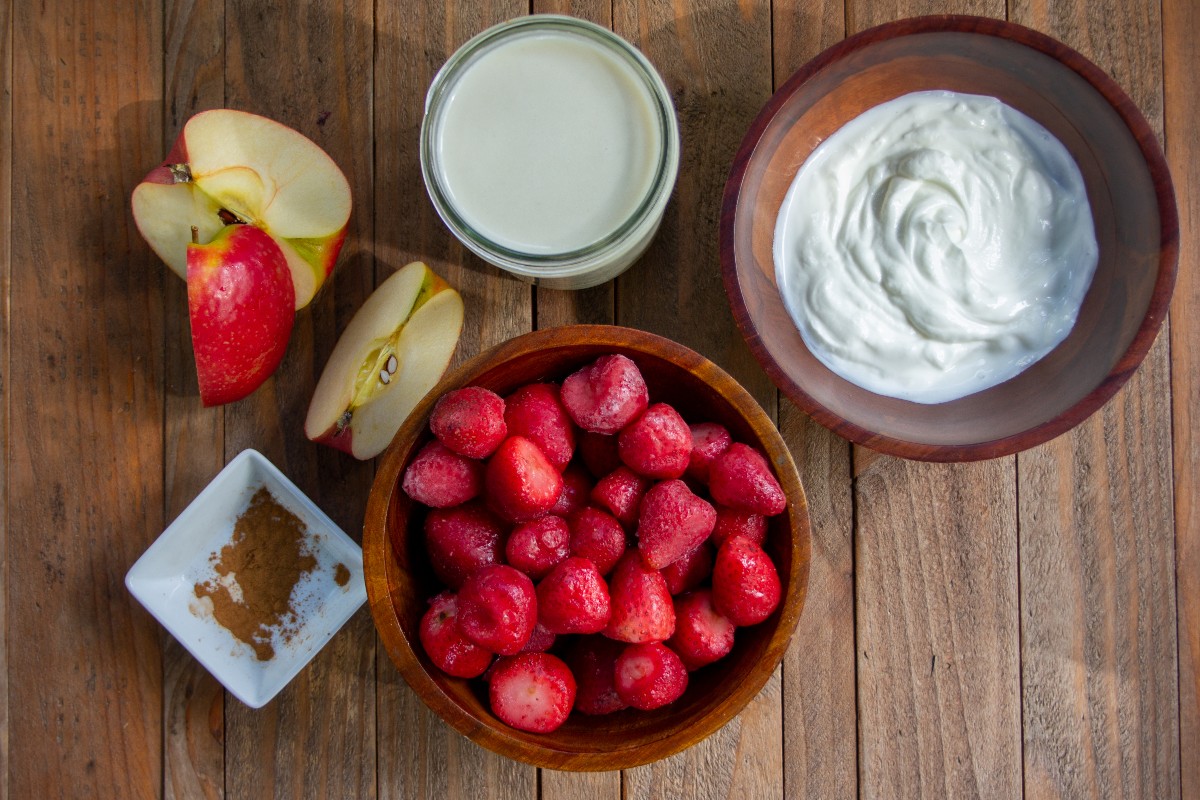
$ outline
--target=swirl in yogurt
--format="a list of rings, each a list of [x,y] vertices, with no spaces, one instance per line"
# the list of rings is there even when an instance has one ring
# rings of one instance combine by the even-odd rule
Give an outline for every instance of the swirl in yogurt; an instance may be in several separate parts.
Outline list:
[[[911,93],[868,110],[826,139],[804,163],[786,195],[776,226],[773,250],[777,281],[787,309],[810,351],[835,373],[872,392],[921,403],[944,403],[1009,380],[1058,345],[1072,329],[1099,260],[1094,225],[1081,172],[1063,144],[1035,121],[994,98],[942,91]]]

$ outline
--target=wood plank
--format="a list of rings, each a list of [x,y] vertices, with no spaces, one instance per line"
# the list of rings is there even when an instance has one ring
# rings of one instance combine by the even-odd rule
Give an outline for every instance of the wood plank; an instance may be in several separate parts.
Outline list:
[[[11,0],[0,2],[0,223],[5,234],[0,242],[0,490],[4,511],[0,511],[0,565],[8,565],[8,509],[10,505],[8,472],[11,413],[8,387],[11,359],[11,336],[10,313],[11,305],[12,159],[13,8]],[[6,570],[0,568],[0,630],[4,634],[0,642],[0,777],[0,800],[7,800],[10,774],[9,664],[7,632],[9,628],[8,607],[9,582]]]
[[[1200,798],[1200,763],[1194,754],[1200,753],[1200,501],[1197,497],[1200,473],[1200,325],[1195,318],[1195,309],[1200,307],[1200,174],[1200,138],[1196,126],[1200,108],[1195,89],[1200,80],[1200,7],[1188,0],[1167,0],[1163,5],[1164,108],[1166,149],[1179,203],[1181,239],[1179,270],[1172,305],[1169,337],[1172,398],[1177,601],[1180,722],[1181,796],[1193,800]]]
[[[461,43],[490,25],[526,13],[527,4],[513,0],[482,6],[469,2],[379,4],[376,11],[375,110],[376,169],[376,228],[381,271],[421,258],[459,290],[465,302],[465,323],[455,361],[461,362],[489,346],[532,329],[532,288],[471,257],[439,220],[425,192],[419,168],[418,133],[426,92],[435,72]],[[444,798],[535,798],[538,790],[537,770],[486,751],[450,729],[410,691],[383,649],[378,649],[379,798],[433,797]]]
[[[302,426],[314,384],[340,332],[374,286],[373,229],[372,99],[373,4],[367,0],[314,4],[292,10],[264,0],[239,0],[225,3],[226,89],[227,106],[270,116],[300,131],[323,147],[341,167],[352,187],[355,212],[337,271],[312,305],[298,314],[286,358],[274,377],[251,397],[226,408],[225,449],[230,458],[245,447],[259,448],[350,535],[358,539],[373,466],[306,441]],[[364,607],[270,705],[255,712],[230,699],[226,707],[226,793],[236,796],[356,797],[373,795],[376,785],[375,666],[373,625]]]
[[[99,4],[49,0],[40,4],[14,3],[12,89],[12,262],[27,266],[11,274],[10,303],[21,312],[10,319],[11,361],[6,380],[7,403],[20,415],[8,429],[7,556],[7,640],[20,644],[8,654],[8,703],[19,712],[10,719],[8,790],[13,797],[93,796],[147,798],[161,794],[161,652],[159,627],[123,588],[124,573],[162,529],[162,273],[140,241],[126,209],[129,190],[161,155],[161,3]]]
[[[1179,795],[1179,740],[1175,626],[1162,622],[1175,617],[1171,463],[1170,377],[1166,336],[1162,336],[1126,388],[1088,421],[1055,441],[1018,457],[1022,615],[1022,670],[1024,721],[1025,785],[1026,797],[1099,796],[1167,798]],[[1159,3],[1137,2],[1014,3],[1012,20],[1044,31],[1081,51],[1116,78],[1159,132],[1162,124],[1162,59]]]
[[[673,338],[714,360],[741,382],[774,419],[777,393],[748,351],[733,323],[720,275],[717,235],[721,197],[730,162],[749,123],[771,94],[770,4],[761,2],[683,8],[667,2],[621,2],[613,5],[614,30],[640,48],[660,72],[675,101],[683,144],[678,183],[659,233],[645,256],[617,281],[617,322]],[[681,754],[652,765],[625,771],[625,797],[778,797],[782,795],[783,750],[780,669],[741,715],[708,739]]]
[[[224,465],[224,414],[222,408],[206,409],[200,404],[190,332],[186,283],[167,273],[165,280],[164,519],[173,520]],[[164,760],[164,798],[224,797],[224,689],[170,634],[164,634],[163,736]],[[224,105],[224,3],[213,0],[174,0],[165,4],[164,31],[164,97],[163,156],[168,152],[191,114]]]

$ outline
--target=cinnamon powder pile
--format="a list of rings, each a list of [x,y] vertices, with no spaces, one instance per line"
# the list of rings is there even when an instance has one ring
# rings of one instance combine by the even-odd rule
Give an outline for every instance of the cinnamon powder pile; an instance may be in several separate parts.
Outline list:
[[[292,592],[300,579],[315,568],[317,563],[306,544],[307,529],[301,520],[277,502],[264,486],[253,497],[247,509],[236,521],[231,541],[214,555],[216,579],[194,584],[194,593],[199,598],[211,599],[215,619],[238,639],[252,647],[258,659],[264,661],[272,659],[275,652],[271,642],[273,632],[280,631],[286,640],[297,623],[292,605]]]

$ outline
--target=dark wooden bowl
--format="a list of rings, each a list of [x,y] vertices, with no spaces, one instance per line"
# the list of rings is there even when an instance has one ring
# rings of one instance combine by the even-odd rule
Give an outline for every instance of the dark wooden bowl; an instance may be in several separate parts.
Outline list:
[[[967,461],[1006,455],[1043,443],[1075,426],[1106,402],[1137,368],[1154,340],[1168,309],[1178,254],[1178,220],[1168,168],[1150,126],[1117,84],[1080,54],[1047,36],[1011,23],[974,17],[938,16],[905,20],[870,29],[825,51],[790,78],[755,119],[736,156],[724,194],[720,238],[724,280],[736,321],[757,358],[779,387],[818,422],[858,444],[903,457],[935,461]],[[1021,374],[990,389],[946,404],[924,405],[878,395],[838,377],[808,352],[777,291],[772,249],[775,224],[784,196],[799,168],[820,142],[867,109],[910,92],[939,89],[994,96],[1038,121],[1066,146],[1082,170],[1095,222],[1101,258],[1074,329],[1056,349]]]
[[[407,419],[382,457],[367,505],[363,542],[364,569],[370,606],[383,644],[409,685],[434,712],[464,735],[496,753],[543,767],[568,770],[613,770],[644,764],[671,755],[705,738],[735,716],[761,690],[782,657],[803,608],[810,560],[810,526],[805,495],[793,460],[776,428],[754,400],[734,379],[710,361],[677,343],[645,332],[610,326],[570,326],[531,333],[512,339],[472,359],[442,381]],[[734,651],[724,659],[692,674],[687,692],[678,702],[653,712],[629,710],[595,718],[576,713],[554,734],[530,734],[510,728],[491,714],[483,681],[455,679],[442,673],[425,657],[416,632],[428,598],[438,591],[423,545],[422,514],[399,488],[399,480],[410,459],[429,438],[428,419],[436,399],[449,390],[468,385],[484,386],[504,395],[526,382],[559,379],[606,353],[622,353],[636,362],[646,379],[653,401],[671,402],[689,422],[709,420],[725,424],[735,439],[758,447],[766,453],[789,500],[787,512],[770,520],[766,548],[779,568],[784,593],[780,608],[761,625],[738,629]]]

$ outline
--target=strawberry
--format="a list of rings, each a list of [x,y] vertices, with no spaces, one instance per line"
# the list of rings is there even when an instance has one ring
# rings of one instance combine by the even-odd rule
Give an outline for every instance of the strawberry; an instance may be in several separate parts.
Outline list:
[[[704,541],[697,547],[661,570],[671,595],[677,595],[695,588],[701,584],[711,575],[714,557],[714,548],[708,541]]]
[[[523,653],[511,658],[501,658],[491,672],[489,695],[491,707],[496,716],[507,724],[517,729],[537,733],[548,733],[557,729],[567,718],[575,701],[576,683],[571,671],[561,659],[546,653]]]
[[[597,478],[607,475],[622,465],[618,451],[618,441],[616,436],[584,431],[579,438],[578,449],[585,465],[590,473]]]
[[[616,660],[614,684],[618,696],[632,707],[644,710],[656,709],[673,702],[681,696],[687,688],[688,674],[679,656],[674,652],[659,642],[628,645]]]
[[[586,471],[577,465],[570,465],[563,473],[563,489],[558,500],[551,509],[551,513],[565,518],[588,504],[593,483]]]
[[[506,437],[507,433],[504,416],[505,408],[503,399],[488,389],[472,386],[448,392],[439,399],[430,418],[430,427],[434,435],[448,448],[459,454],[470,458],[481,459],[490,455]]]
[[[563,382],[561,394],[562,402],[575,423],[584,430],[605,434],[615,434],[645,410],[648,405],[648,392],[644,379],[635,363],[626,356],[615,354],[603,356],[572,374]]]
[[[481,490],[483,465],[479,462],[464,457],[449,449],[439,441],[435,440],[425,445],[409,465],[404,473],[402,488],[409,497],[427,506],[438,508],[445,508],[460,505],[477,496]]]
[[[464,582],[458,596],[458,625],[465,637],[474,643],[492,652],[504,655],[512,655],[519,652],[529,640],[537,620],[536,594],[532,581],[526,575],[507,565],[490,565],[477,570]]]
[[[539,621],[547,630],[556,634],[585,634],[598,633],[605,628],[611,613],[611,603],[607,584],[593,563],[586,558],[570,557],[554,567],[550,572],[536,587]]]
[[[604,635],[617,640],[633,643],[664,641],[673,634],[675,622],[672,601],[664,578],[660,573],[645,566],[636,550],[631,549],[620,559],[609,582],[612,613],[608,624],[603,631]]]
[[[565,520],[555,515],[549,515],[518,525],[510,534],[505,545],[507,563],[535,580],[541,579],[557,564],[569,555],[570,530]]]
[[[536,444],[550,462],[561,472],[571,460],[575,447],[575,427],[560,400],[559,389],[555,384],[528,384],[518,389],[505,399],[504,419],[509,435],[523,436]]]
[[[502,522],[478,503],[470,503],[456,508],[431,510],[425,519],[424,528],[426,548],[434,572],[441,581],[453,589],[458,589],[469,575],[481,567],[503,562],[503,538],[505,528]]]
[[[559,472],[532,441],[520,436],[510,436],[500,446],[487,464],[485,475],[485,486],[489,506],[505,519],[515,522],[527,521],[544,515],[555,505],[563,489],[563,479]]]
[[[765,457],[756,450],[742,443],[734,443],[711,463],[709,477],[709,487],[713,498],[717,503],[771,517],[782,512],[786,509],[786,498]]]
[[[717,423],[706,422],[690,426],[692,447],[686,472],[687,477],[707,485],[711,463],[731,445],[732,439],[728,430]]]
[[[544,652],[550,649],[554,645],[557,638],[555,634],[549,631],[539,623],[537,623],[528,641],[523,648],[521,652]]]
[[[592,502],[611,513],[626,527],[630,527],[637,521],[639,505],[651,482],[635,473],[627,467],[621,467],[600,479],[592,490],[591,495]]]
[[[711,504],[692,493],[683,481],[676,479],[663,481],[653,486],[645,495],[640,506],[638,522],[638,547],[647,566],[653,569],[661,569],[698,547],[712,532],[717,515]]]
[[[710,538],[715,547],[719,547],[724,541],[732,536],[742,536],[761,546],[765,542],[766,534],[766,518],[759,514],[735,509],[726,506],[716,505],[717,519]]]
[[[676,631],[666,645],[678,654],[687,670],[691,672],[728,655],[734,645],[735,627],[734,623],[718,612],[714,606],[711,590],[701,589],[675,598]]]
[[[578,689],[574,708],[584,714],[601,715],[621,710],[629,706],[617,695],[614,684],[616,660],[626,646],[622,643],[600,636],[580,637],[568,654],[567,661],[577,681]]]
[[[738,626],[754,625],[765,620],[779,604],[781,593],[781,584],[774,564],[762,548],[745,538],[735,536],[725,541],[718,550],[714,565],[712,582],[713,602],[717,611]]]
[[[618,451],[622,462],[640,475],[657,479],[671,479],[681,477],[687,468],[692,450],[692,436],[687,424],[674,408],[664,403],[657,403],[650,406],[640,416],[621,431],[618,437]]]
[[[587,507],[574,513],[568,520],[571,532],[570,545],[570,555],[586,558],[592,561],[601,575],[608,575],[627,548],[625,532],[618,520],[607,513],[592,507]]]
[[[462,678],[471,678],[479,676],[487,669],[493,658],[492,653],[472,643],[463,636],[456,623],[457,611],[457,596],[450,592],[444,592],[431,599],[429,607],[421,619],[419,630],[419,637],[426,654],[437,667],[449,675]]]

